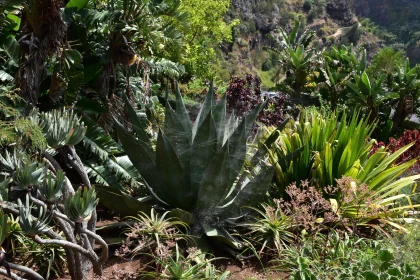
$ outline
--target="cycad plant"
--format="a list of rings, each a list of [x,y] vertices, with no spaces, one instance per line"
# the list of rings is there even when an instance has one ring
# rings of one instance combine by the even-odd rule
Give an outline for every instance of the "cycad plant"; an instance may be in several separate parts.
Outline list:
[[[167,209],[178,209],[188,213],[193,216],[192,233],[200,235],[204,233],[208,236],[216,236],[235,247],[240,247],[240,243],[227,232],[227,226],[246,213],[244,206],[251,206],[261,202],[269,188],[273,172],[273,168],[265,166],[260,159],[265,153],[263,148],[257,152],[251,161],[254,166],[253,172],[254,176],[250,177],[244,171],[243,165],[245,161],[247,150],[246,142],[258,113],[263,107],[265,103],[259,105],[240,120],[226,114],[226,96],[222,97],[216,105],[213,86],[211,86],[195,123],[192,125],[178,89],[176,93],[176,112],[167,102],[166,109],[165,126],[159,131],[155,151],[133,109],[129,108],[130,117],[137,137],[117,122],[117,131],[123,147],[133,164],[142,176],[156,203]]]

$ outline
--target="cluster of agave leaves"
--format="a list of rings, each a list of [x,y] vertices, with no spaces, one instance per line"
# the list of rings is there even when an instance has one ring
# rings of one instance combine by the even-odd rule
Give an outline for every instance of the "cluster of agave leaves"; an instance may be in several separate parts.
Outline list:
[[[117,131],[123,147],[133,164],[142,176],[156,204],[175,213],[190,224],[192,234],[214,237],[236,248],[241,248],[241,243],[230,235],[227,229],[239,218],[243,217],[249,210],[246,206],[254,206],[263,201],[269,188],[273,174],[273,167],[266,166],[263,159],[269,146],[274,142],[285,123],[279,127],[266,142],[264,146],[257,150],[250,159],[247,156],[247,142],[257,116],[266,104],[262,103],[240,120],[226,113],[226,95],[216,102],[212,85],[196,120],[192,125],[178,88],[176,92],[176,111],[167,102],[166,106],[165,123],[158,135],[155,150],[144,129],[144,125],[131,106],[128,111],[135,135],[117,122]],[[245,169],[245,161],[249,159],[252,167],[251,170]],[[138,200],[137,204],[143,203]]]
[[[68,218],[74,222],[81,223],[89,218],[98,203],[95,190],[90,189],[82,194],[82,189],[79,189],[76,193],[65,198],[63,196],[63,192],[66,182],[65,173],[59,170],[53,175],[48,169],[48,165],[44,162],[39,162],[36,158],[29,155],[24,151],[19,151],[15,150],[12,152],[5,151],[4,157],[0,155],[0,162],[4,177],[2,182],[0,182],[0,207],[9,200],[9,190],[23,194],[25,198],[24,204],[18,198],[19,214],[19,223],[23,231],[28,235],[33,236],[44,233],[50,229],[48,225],[50,223],[55,204],[59,203],[64,205],[64,212]],[[86,131],[86,127],[74,113],[70,111],[55,110],[39,115],[36,111],[32,112],[30,119],[35,123],[39,125],[42,130],[49,148],[43,152],[53,155],[62,147],[75,145],[83,139]],[[38,217],[33,217],[32,212],[35,207],[30,202],[32,198],[38,198],[42,201],[51,206],[51,210],[43,206],[38,206]],[[10,189],[9,184],[13,184]]]

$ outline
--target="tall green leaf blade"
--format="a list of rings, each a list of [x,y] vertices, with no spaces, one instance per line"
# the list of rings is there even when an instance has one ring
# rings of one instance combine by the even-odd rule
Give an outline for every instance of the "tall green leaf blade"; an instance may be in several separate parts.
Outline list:
[[[225,93],[218,103],[213,109],[213,113],[215,125],[216,125],[219,149],[222,147],[224,138],[225,129],[227,124],[226,121],[226,106],[227,96]]]
[[[149,156],[150,157],[154,157],[154,154],[153,149],[148,136],[147,135],[146,130],[148,119],[147,121],[147,116],[141,117],[137,114],[135,110],[131,105],[128,100],[126,96],[124,96],[127,112],[132,125],[135,132],[136,132],[137,136],[145,151]]]
[[[251,209],[247,208],[246,210],[243,206],[255,206],[262,202],[266,196],[270,186],[274,173],[274,166],[265,169],[255,176],[241,189],[236,193],[235,197],[222,207],[223,211],[224,218],[235,218],[241,216]]]
[[[158,172],[163,184],[163,188],[157,193],[161,199],[173,207],[177,207],[183,209],[189,209],[191,201],[192,195],[187,184],[185,181],[183,169],[179,159],[173,147],[165,135],[160,131],[158,136],[156,150],[156,165]]]
[[[151,157],[145,149],[141,142],[128,132],[125,129],[120,123],[116,121],[116,129],[120,140],[123,147],[132,163],[139,172],[146,182],[149,188],[153,190],[156,195],[161,195],[162,183],[158,174],[155,162],[155,158]]]
[[[77,8],[79,10],[85,7],[89,1],[90,0],[71,0],[67,3],[66,8]]]
[[[230,187],[229,182],[230,169],[229,158],[229,146],[227,142],[222,149],[212,160],[205,171],[202,175],[202,180],[199,187],[196,207],[205,210],[209,210],[217,206],[218,203],[229,188]]]
[[[210,88],[207,94],[204,102],[201,108],[193,126],[192,138],[193,137],[194,138],[197,133],[198,129],[204,121],[210,112],[211,112],[212,108],[215,104],[214,92],[213,81],[210,86]]]
[[[192,191],[194,191],[196,195],[198,195],[198,191],[203,175],[209,164],[213,158],[216,154],[217,148],[217,133],[211,112],[209,112],[207,116],[200,126],[198,127],[197,132],[194,138],[191,150],[190,167],[190,182]]]
[[[178,87],[178,83],[176,83],[176,89],[175,93],[176,97],[176,114],[178,118],[183,125],[184,127],[184,131],[190,131],[190,137],[192,137],[192,127],[188,112],[182,99],[180,91]]]

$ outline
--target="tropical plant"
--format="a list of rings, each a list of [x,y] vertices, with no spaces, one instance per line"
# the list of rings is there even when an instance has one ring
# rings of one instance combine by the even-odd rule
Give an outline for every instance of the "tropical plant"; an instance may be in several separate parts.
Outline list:
[[[403,223],[411,220],[404,217],[408,210],[419,206],[411,204],[411,194],[403,194],[399,192],[404,188],[412,186],[420,177],[416,175],[398,179],[400,175],[410,168],[416,162],[416,158],[401,164],[395,164],[399,157],[405,152],[410,149],[413,143],[401,148],[393,154],[389,154],[383,146],[376,153],[370,154],[375,140],[366,141],[375,126],[355,115],[348,123],[345,113],[340,120],[335,113],[329,113],[324,117],[315,110],[310,109],[303,112],[299,122],[290,121],[290,126],[285,128],[275,144],[273,150],[269,153],[271,161],[276,166],[275,176],[279,194],[287,199],[285,188],[293,182],[300,182],[308,178],[310,184],[318,188],[324,193],[324,197],[331,199],[332,204],[340,203],[339,194],[345,190],[335,193],[327,192],[327,186],[338,186],[338,180],[344,176],[353,178],[356,190],[360,186],[360,193],[356,192],[350,204],[346,204],[344,198],[342,206],[347,211],[336,210],[341,216],[356,219],[363,218],[359,221],[360,225],[377,227],[371,223],[373,220],[380,221],[396,228],[404,230]],[[278,161],[297,149],[299,153],[294,155],[289,162]],[[372,211],[363,215],[364,211],[357,211],[366,206],[367,202],[370,206]],[[351,192],[351,183],[347,183],[347,192]],[[377,211],[373,211],[376,207]]]
[[[87,274],[92,266],[96,274],[101,274],[103,264],[106,260],[108,255],[108,247],[104,240],[95,233],[97,200],[95,196],[95,190],[91,187],[89,179],[81,161],[73,146],[82,140],[86,129],[72,112],[55,111],[51,113],[44,113],[42,119],[48,119],[49,126],[38,127],[40,117],[34,111],[26,120],[32,123],[41,132],[48,142],[48,149],[38,150],[40,146],[32,146],[30,140],[22,144],[18,141],[16,146],[10,153],[6,150],[0,158],[3,180],[0,186],[0,209],[20,219],[18,223],[23,234],[29,236],[32,241],[44,248],[55,248],[65,252],[68,269],[72,279],[86,279]],[[63,167],[59,164],[60,156],[64,157],[66,163],[74,169],[75,173],[71,178],[78,177],[89,190],[84,192],[82,197],[81,190],[75,192],[69,178],[64,174]],[[51,273],[51,263],[48,269],[42,270],[47,274],[41,275],[30,268],[16,264],[10,263],[10,268],[27,274],[33,279],[43,279]],[[102,250],[102,255],[98,255],[92,249],[94,242],[98,242]],[[21,203],[22,193],[22,189],[25,201]],[[8,273],[0,269],[1,274],[8,275]],[[53,256],[59,251],[52,249]],[[63,231],[64,237],[56,232]],[[27,134],[28,139],[31,140],[31,134]],[[55,262],[52,257],[49,262]],[[13,119],[8,120],[13,123]],[[28,260],[28,264],[33,262]]]
[[[305,91],[305,87],[308,86],[308,79],[312,72],[319,63],[320,54],[316,52],[317,51],[309,46],[315,35],[315,32],[307,28],[302,35],[298,36],[299,29],[301,25],[299,21],[295,21],[294,27],[289,34],[282,28],[279,29],[279,36],[270,36],[274,41],[274,47],[268,48],[280,55],[280,65],[286,77],[285,82],[289,84],[293,90],[291,94],[299,97],[301,93]]]
[[[91,219],[92,213],[96,207],[99,201],[96,197],[96,191],[92,188],[84,191],[82,197],[82,188],[79,188],[74,195],[70,195],[67,199],[64,204],[64,210],[65,214],[69,217],[69,219],[76,223],[80,224]]]
[[[167,259],[163,259],[157,258],[157,261],[162,268],[160,272],[156,273],[145,273],[146,276],[164,279],[170,279],[191,280],[195,279],[218,280],[223,280],[228,279],[229,271],[223,273],[217,270],[215,266],[211,262],[216,259],[206,259],[204,254],[194,248],[190,248],[188,255],[185,258],[180,251],[177,244],[176,246],[174,254]]]
[[[344,46],[340,48],[333,46],[327,51],[323,53],[324,63],[319,66],[320,74],[315,80],[322,83],[319,90],[321,95],[325,101],[331,104],[332,111],[336,109],[338,105],[345,104],[347,92],[346,89],[346,83],[353,78],[354,75],[359,75],[366,69],[367,65],[366,50],[359,49],[355,51],[352,45],[348,47]]]
[[[293,242],[295,236],[294,235],[291,229],[294,225],[293,221],[290,216],[287,216],[280,207],[278,203],[274,202],[275,203],[262,205],[263,210],[257,208],[253,208],[258,214],[254,222],[244,224],[250,231],[249,233],[252,244],[255,244],[254,247],[260,246],[261,248],[259,253],[260,255],[266,250],[270,253],[278,254],[282,250],[287,247],[289,243]]]
[[[138,213],[137,217],[128,217],[126,218],[133,221],[134,225],[129,227],[126,234],[127,238],[125,243],[118,252],[119,256],[130,255],[134,256],[147,253],[152,254],[154,258],[164,259],[170,255],[177,241],[188,237],[182,233],[182,230],[187,231],[188,225],[175,217],[167,218],[168,212],[160,215],[152,208],[149,216],[143,212]]]
[[[261,156],[265,154],[264,149],[260,149],[250,161],[254,166],[253,177],[249,178],[248,173],[242,172],[246,154],[246,140],[259,111],[264,107],[265,102],[256,107],[240,121],[231,116],[228,120],[226,114],[226,95],[216,104],[214,97],[213,85],[211,86],[195,123],[192,126],[179,91],[176,91],[176,111],[167,103],[166,107],[165,126],[159,133],[155,152],[133,109],[129,108],[130,117],[137,138],[124,128],[121,124],[117,123],[117,131],[121,142],[128,156],[144,179],[155,201],[167,209],[176,209],[192,216],[193,220],[191,227],[193,234],[213,236],[218,237],[238,248],[242,245],[228,233],[226,227],[236,219],[242,216],[247,210],[242,208],[244,200],[248,206],[257,203],[264,197],[270,184],[273,169],[265,167],[264,163],[260,161]],[[275,131],[276,137],[279,132]],[[267,146],[272,143],[266,142]]]
[[[348,235],[346,233],[342,234],[336,231],[332,231],[328,236],[321,235],[313,236],[301,244],[283,251],[277,260],[274,260],[274,269],[291,272],[290,278],[303,280],[310,279],[406,279],[416,279],[410,266],[396,261],[393,254],[392,249],[386,247],[383,242],[370,240]]]
[[[39,274],[45,276],[45,279],[54,279],[58,277],[64,277],[66,270],[66,257],[64,248],[58,245],[54,244],[39,244],[29,238],[24,238],[23,242],[17,250],[22,258],[22,262],[26,264],[26,266],[36,269]]]
[[[390,90],[392,95],[396,95],[396,99],[395,112],[393,116],[392,120],[395,126],[399,127],[403,122],[409,115],[414,113],[414,108],[416,108],[419,101],[420,95],[420,89],[419,68],[416,66],[412,68],[410,64],[408,57],[405,62],[400,66],[396,66],[394,72],[388,74],[388,77],[390,85]],[[408,106],[409,101],[412,103]],[[411,110],[407,109],[411,106]]]

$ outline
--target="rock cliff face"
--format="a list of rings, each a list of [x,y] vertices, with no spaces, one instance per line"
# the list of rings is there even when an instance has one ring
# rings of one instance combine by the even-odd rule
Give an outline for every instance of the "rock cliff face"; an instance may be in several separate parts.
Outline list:
[[[383,25],[388,25],[390,21],[390,11],[391,5],[390,1],[386,0],[355,0],[353,6],[354,9],[357,15],[360,16],[371,19],[378,24]]]
[[[380,25],[385,26],[389,25],[393,20],[400,19],[404,19],[404,14],[395,13],[396,10],[400,9],[404,12],[404,9],[409,9],[414,6],[414,7],[418,6],[420,8],[420,0],[351,0],[352,4],[352,8],[355,12],[357,16],[360,16],[371,19],[375,22]]]
[[[350,1],[344,0],[328,0],[327,3],[326,11],[331,18],[340,21],[342,26],[350,26],[356,23],[357,22],[357,18],[355,16],[352,11],[352,6]]]

